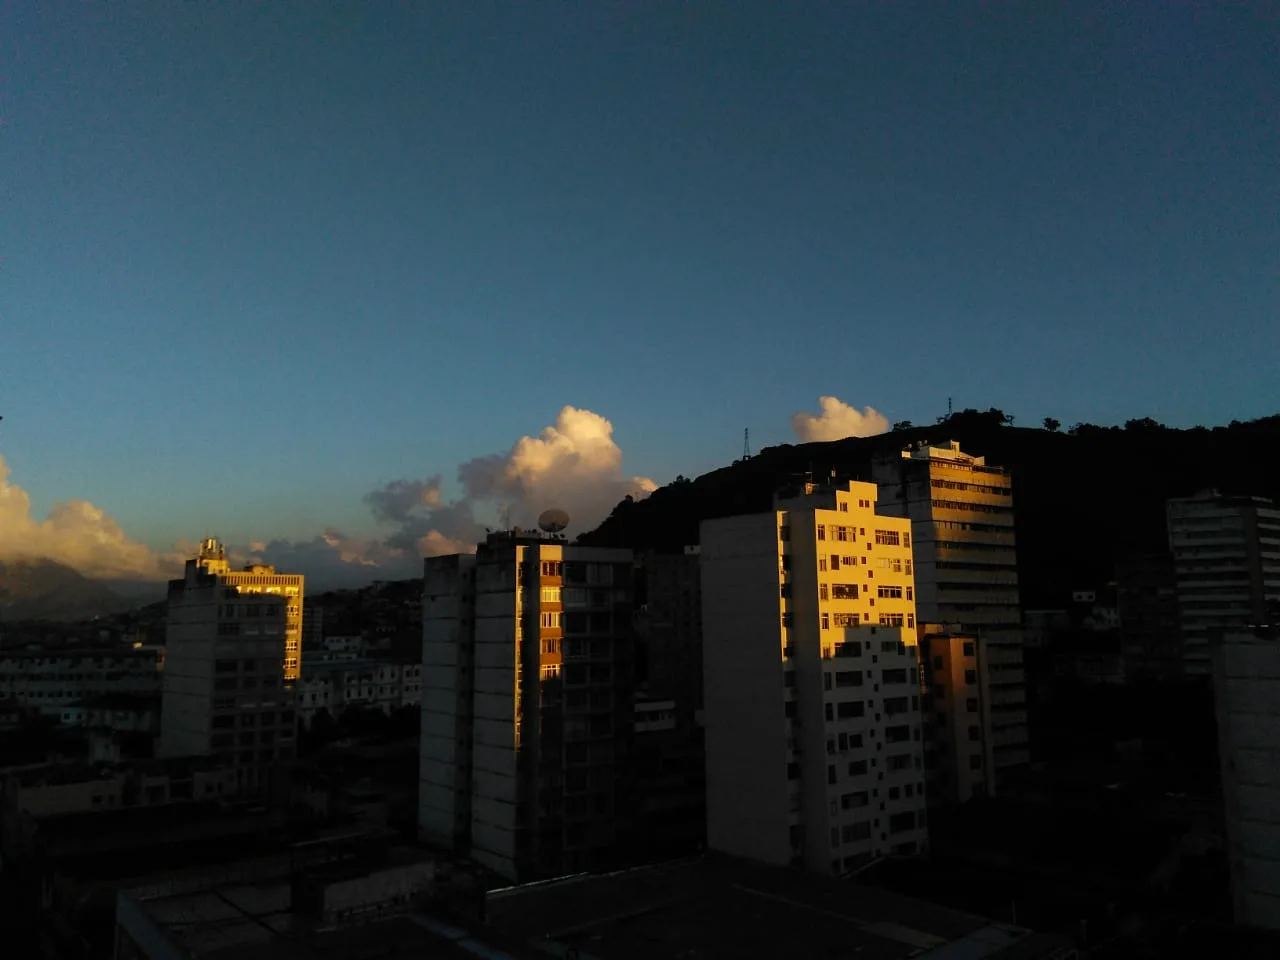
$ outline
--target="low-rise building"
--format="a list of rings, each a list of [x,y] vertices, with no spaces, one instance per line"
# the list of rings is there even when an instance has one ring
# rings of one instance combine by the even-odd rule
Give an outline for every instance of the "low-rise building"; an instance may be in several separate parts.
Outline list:
[[[374,709],[389,713],[400,708],[418,706],[422,700],[422,666],[416,663],[403,664],[384,661],[364,660],[337,660],[315,663],[308,661],[305,673],[295,688],[299,718],[308,723],[322,709],[335,716],[350,707]]]
[[[86,699],[117,694],[156,696],[160,693],[163,676],[164,654],[163,647],[130,647],[62,650],[56,649],[9,651],[0,657],[0,698],[12,698],[24,706],[49,716],[60,716],[63,709]]]
[[[159,695],[148,695],[116,693],[89,698],[64,707],[59,714],[60,723],[65,726],[130,733],[158,733],[161,699]]]

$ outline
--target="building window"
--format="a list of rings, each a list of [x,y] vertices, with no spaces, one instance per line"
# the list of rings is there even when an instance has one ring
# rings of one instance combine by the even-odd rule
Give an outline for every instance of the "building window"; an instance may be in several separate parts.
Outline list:
[[[860,791],[841,796],[841,808],[847,810],[865,807],[869,805],[869,794],[865,791]]]
[[[790,527],[787,525],[782,525],[779,529],[779,539],[782,541],[789,541],[791,537]]]
[[[877,596],[881,598],[888,598],[899,599],[903,597],[903,588],[900,586],[880,585],[877,589]]]
[[[542,628],[560,628],[562,621],[562,614],[558,612],[544,612],[540,614],[540,623]]]
[[[840,512],[848,512],[848,502],[840,502],[839,507]]]
[[[832,554],[830,557],[830,568],[833,570],[839,569],[840,565],[840,559],[839,555]]]
[[[826,528],[824,524],[819,524],[816,529],[817,531],[817,540],[822,541],[826,540]]]
[[[821,615],[821,629],[826,630],[830,629],[830,618],[828,613],[824,612]]]
[[[891,755],[886,758],[886,769],[891,772],[896,772],[910,769],[912,765],[912,757],[908,754],[900,754],[896,755]]]
[[[973,657],[975,654],[975,644],[969,640],[963,643],[962,651],[963,649],[963,655],[967,657]]]
[[[864,716],[865,712],[864,703],[860,701],[846,701],[838,704],[836,713],[839,719],[850,719]],[[830,703],[826,706],[830,707]]]
[[[908,628],[914,629],[915,625],[915,618],[914,614],[908,614],[907,617],[907,624],[906,624]]]
[[[900,545],[900,535],[898,531],[876,529],[875,534],[875,541],[877,545]]]
[[[913,588],[909,586],[905,588],[905,598],[908,600],[913,600]]]
[[[893,627],[903,627],[905,618],[903,614],[881,614],[879,617],[879,625]]]
[[[970,756],[970,770],[980,770],[982,767],[982,758],[980,754],[974,754]]]
[[[561,589],[558,587],[543,587],[540,592],[541,598],[541,602],[546,603],[561,603]]]
[[[787,763],[787,776],[788,780],[798,780],[800,777],[800,769],[799,764],[795,762]]]
[[[977,677],[976,670],[972,669],[967,669],[965,672],[965,683],[969,685],[973,685],[977,683]]]
[[[819,585],[819,599],[826,602],[829,598],[829,590],[828,585],[824,583]]]
[[[820,571],[827,571],[828,567],[828,563],[826,557],[820,557],[818,562]]]
[[[981,729],[977,726],[968,726],[968,737],[970,741],[979,741],[981,738]]]
[[[869,840],[871,835],[871,826],[869,822],[860,822],[845,825],[841,828],[842,840],[846,843]]]
[[[978,712],[978,702],[977,698],[967,698],[966,703],[967,712]]]
[[[562,575],[562,562],[558,561],[543,561],[541,564],[541,575],[547,577],[557,577]]]
[[[835,784],[837,781],[837,773],[835,765],[828,765],[828,784]]]
[[[851,761],[848,765],[848,775],[852,777],[862,776],[867,773],[867,760]]]
[[[541,639],[541,652],[545,654],[554,654],[559,652],[559,642],[557,638],[551,637]]]
[[[910,547],[911,545],[910,533],[903,533],[902,538],[902,545],[905,547]]]
[[[837,687],[845,687],[860,686],[864,683],[862,673],[859,669],[854,671],[839,671],[835,673],[835,683]]]
[[[824,711],[825,719],[829,722],[834,719],[834,714],[833,705],[829,702],[824,705]]]

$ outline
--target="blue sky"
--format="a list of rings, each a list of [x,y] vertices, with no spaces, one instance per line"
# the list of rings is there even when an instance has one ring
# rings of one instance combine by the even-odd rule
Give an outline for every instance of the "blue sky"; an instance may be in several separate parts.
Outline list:
[[[666,481],[737,457],[746,424],[757,446],[791,439],[789,417],[827,393],[898,419],[930,420],[947,406],[1001,406],[1025,422],[1156,418],[1172,424],[1215,423],[1276,413],[1280,286],[1280,9],[1274,5],[1138,4],[496,3],[410,4],[5,4],[0,17],[0,451],[40,517],[59,499],[91,499],[135,538],[156,547],[216,530],[234,538],[309,537],[324,525],[371,531],[364,493],[392,480],[441,473],[542,430],[567,403],[607,416],[630,472]]]

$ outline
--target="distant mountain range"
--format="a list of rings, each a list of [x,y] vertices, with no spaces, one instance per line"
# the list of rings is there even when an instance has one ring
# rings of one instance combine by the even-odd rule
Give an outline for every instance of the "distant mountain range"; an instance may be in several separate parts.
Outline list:
[[[1097,588],[1115,578],[1116,562],[1134,554],[1166,550],[1165,500],[1210,489],[1280,499],[1280,458],[1266,452],[1280,449],[1280,416],[1210,428],[1172,429],[1149,419],[1129,420],[1123,428],[1078,424],[1064,431],[1054,420],[1036,428],[1017,427],[1000,410],[965,410],[928,427],[901,423],[891,432],[871,437],[774,447],[692,480],[681,477],[641,500],[624,500],[597,529],[580,537],[580,543],[674,552],[698,542],[700,521],[706,518],[767,511],[779,486],[808,474],[816,481],[833,476],[870,480],[872,458],[924,440],[940,447],[955,439],[966,453],[986,456],[988,464],[1008,467],[1012,473],[1020,587],[1024,609],[1057,608],[1067,604],[1072,590]]]
[[[140,601],[127,599],[100,582],[89,579],[67,565],[48,559],[0,560],[0,621],[35,620],[79,620],[123,612],[140,605]]]

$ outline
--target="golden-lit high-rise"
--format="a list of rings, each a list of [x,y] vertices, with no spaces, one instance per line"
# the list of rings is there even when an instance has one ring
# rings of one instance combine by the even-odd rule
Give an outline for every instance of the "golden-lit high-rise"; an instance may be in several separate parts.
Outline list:
[[[303,591],[303,576],[278,574],[269,566],[254,565],[243,571],[231,571],[221,544],[211,539],[203,541],[196,557],[187,561],[183,577],[169,583],[159,754],[164,757],[207,756],[237,770],[237,789],[248,794],[266,789],[282,764],[295,754],[295,711],[294,682],[298,677],[298,649]]]
[[[234,587],[241,593],[279,595],[285,600],[285,632],[282,664],[285,681],[291,683],[299,678],[304,589],[304,576],[300,574],[280,574],[270,565],[252,564],[239,571],[232,570],[221,544],[214,538],[203,540],[195,562],[202,571],[218,576],[224,585]]]

